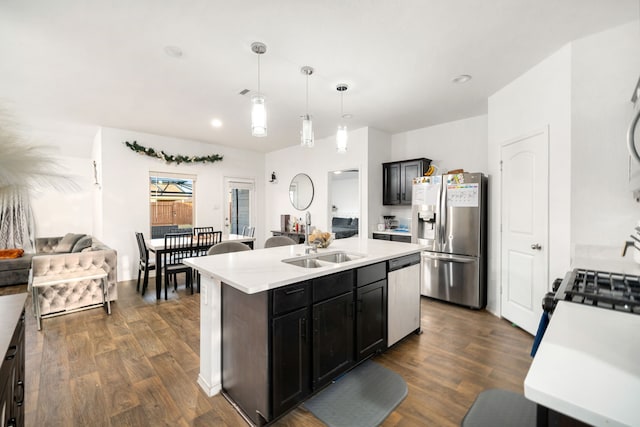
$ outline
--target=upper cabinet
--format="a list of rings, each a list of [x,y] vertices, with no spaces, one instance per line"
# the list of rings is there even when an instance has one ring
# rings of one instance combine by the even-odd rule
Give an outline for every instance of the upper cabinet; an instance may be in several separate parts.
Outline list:
[[[412,182],[413,178],[423,176],[427,171],[432,160],[425,158],[411,160],[383,163],[383,205],[411,205],[412,199]]]

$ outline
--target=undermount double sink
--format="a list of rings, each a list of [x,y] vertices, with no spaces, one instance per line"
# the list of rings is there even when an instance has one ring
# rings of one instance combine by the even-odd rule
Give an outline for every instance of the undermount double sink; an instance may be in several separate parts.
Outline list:
[[[304,268],[315,268],[329,266],[333,264],[342,263],[359,259],[364,257],[364,255],[345,252],[341,251],[332,252],[317,254],[303,256],[295,258],[285,259],[282,262]]]

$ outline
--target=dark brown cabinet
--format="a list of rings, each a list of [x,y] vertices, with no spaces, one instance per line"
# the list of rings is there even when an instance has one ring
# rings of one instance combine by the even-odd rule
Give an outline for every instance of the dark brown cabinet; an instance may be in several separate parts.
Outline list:
[[[386,339],[387,323],[386,319],[387,293],[387,283],[385,279],[377,282],[361,287],[356,290],[356,333],[357,341],[356,345],[357,353],[357,361],[361,361],[378,351],[382,351],[386,346]]]
[[[383,262],[360,268],[356,272],[357,287],[356,292],[356,358],[358,362],[386,348],[387,320],[387,294],[386,263]]]
[[[383,262],[333,274],[255,294],[247,294],[223,283],[221,292],[222,300],[222,386],[225,393],[255,425],[263,425],[276,419],[303,401],[315,392],[354,366],[357,362],[386,347],[386,263]],[[356,308],[356,295],[359,301]]]
[[[374,239],[385,240],[401,242],[406,243],[411,243],[411,236],[407,235],[400,235],[381,233],[373,233],[372,238]]]
[[[354,346],[354,327],[353,296],[354,280],[353,269],[343,272],[318,278],[312,281],[313,295],[313,343],[312,348],[313,374],[312,389],[318,389],[350,368],[354,362],[353,350]]]
[[[5,353],[0,369],[0,426],[6,427],[24,426],[25,370],[25,318],[24,305],[26,298],[26,294],[18,294],[0,297],[0,336],[0,345]]]
[[[431,163],[430,159],[423,158],[396,162],[383,163],[383,205],[411,205],[412,197],[412,182],[413,178],[420,177],[426,173]]]
[[[353,291],[347,293],[313,305],[313,388],[317,389],[328,383],[353,365]]]
[[[276,418],[305,399],[310,393],[310,382],[309,353],[310,345],[309,332],[308,309],[306,307],[276,318],[272,322],[272,361],[273,395],[273,414]]]

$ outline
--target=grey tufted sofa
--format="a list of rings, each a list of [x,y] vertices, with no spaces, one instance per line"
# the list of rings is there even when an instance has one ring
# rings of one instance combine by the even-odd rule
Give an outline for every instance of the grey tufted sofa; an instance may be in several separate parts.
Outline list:
[[[56,248],[62,237],[36,238],[36,253],[32,259],[32,277],[51,276],[80,271],[91,272],[101,268],[107,273],[107,279],[109,298],[112,302],[117,299],[117,254],[115,250],[110,248],[95,238],[92,238],[92,245],[80,252],[70,253],[55,253]],[[97,280],[86,280],[80,282],[50,286],[42,290],[39,294],[40,314],[45,314],[74,309],[93,304],[100,303],[102,299],[100,284]]]

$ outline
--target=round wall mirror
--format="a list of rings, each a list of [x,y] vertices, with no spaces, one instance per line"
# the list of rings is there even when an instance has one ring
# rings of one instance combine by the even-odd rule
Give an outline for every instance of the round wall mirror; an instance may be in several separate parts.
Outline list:
[[[314,194],[314,187],[311,178],[307,175],[303,173],[298,173],[291,181],[289,189],[289,196],[292,206],[298,210],[305,210],[311,205]]]

